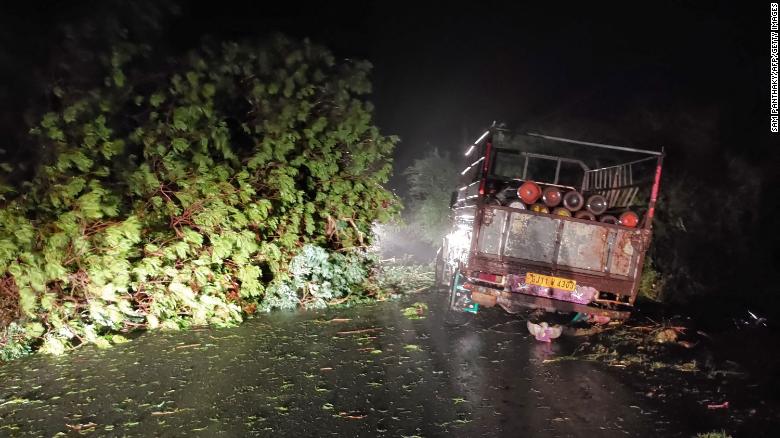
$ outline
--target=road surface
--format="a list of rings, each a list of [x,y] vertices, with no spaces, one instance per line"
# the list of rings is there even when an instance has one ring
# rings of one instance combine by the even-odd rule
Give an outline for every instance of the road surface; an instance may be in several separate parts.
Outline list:
[[[522,319],[492,308],[462,319],[446,316],[442,293],[426,292],[394,301],[343,309],[305,312],[279,312],[253,318],[239,327],[226,329],[205,328],[173,333],[149,332],[128,343],[104,351],[89,347],[59,358],[37,355],[0,366],[0,436],[48,436],[83,433],[98,436],[313,436],[530,437],[691,436],[690,431],[671,406],[658,405],[624,382],[628,376],[599,364],[579,361],[544,361],[569,353],[572,346],[566,340],[544,345],[531,338]],[[428,303],[422,319],[409,319],[402,310],[417,301]]]

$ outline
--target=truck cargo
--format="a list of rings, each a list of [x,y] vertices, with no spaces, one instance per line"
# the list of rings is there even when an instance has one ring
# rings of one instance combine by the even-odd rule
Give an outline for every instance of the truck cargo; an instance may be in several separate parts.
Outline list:
[[[658,196],[664,152],[576,140],[533,133],[515,133],[494,124],[465,149],[466,166],[461,173],[462,182],[451,198],[451,229],[443,240],[436,259],[437,282],[448,290],[452,310],[475,312],[481,307],[499,306],[512,314],[529,307],[561,313],[575,312],[593,320],[623,320],[629,317],[637,296],[645,255],[652,236],[652,222]]]

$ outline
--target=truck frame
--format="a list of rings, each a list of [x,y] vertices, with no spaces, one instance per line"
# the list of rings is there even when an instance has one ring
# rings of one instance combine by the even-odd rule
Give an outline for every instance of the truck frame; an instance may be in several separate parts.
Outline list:
[[[623,320],[629,317],[637,296],[646,252],[652,236],[652,223],[659,190],[664,152],[574,140],[535,133],[514,133],[494,124],[468,147],[465,154],[468,164],[462,173],[462,186],[454,192],[451,201],[452,226],[437,254],[436,263],[437,284],[448,287],[450,307],[454,310],[476,312],[479,306],[492,307],[497,304],[512,314],[524,308],[542,309],[549,312],[578,312],[587,318]],[[642,218],[636,226],[632,227],[511,207],[504,194],[511,195],[518,185],[530,180],[543,185],[578,191],[585,195],[600,194],[607,199],[612,212],[636,211]]]

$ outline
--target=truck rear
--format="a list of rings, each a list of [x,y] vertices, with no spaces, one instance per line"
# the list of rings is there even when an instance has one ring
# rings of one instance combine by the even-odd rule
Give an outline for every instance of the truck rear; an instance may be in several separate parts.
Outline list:
[[[452,200],[452,228],[444,240],[437,259],[437,277],[450,289],[450,305],[455,310],[476,312],[479,306],[492,307],[497,304],[512,314],[523,308],[535,308],[553,312],[576,312],[596,320],[624,319],[629,316],[637,295],[646,251],[651,240],[651,228],[660,181],[663,153],[654,151],[580,141],[531,133],[515,135],[494,125],[468,147],[465,154],[469,164],[462,172],[463,182]]]

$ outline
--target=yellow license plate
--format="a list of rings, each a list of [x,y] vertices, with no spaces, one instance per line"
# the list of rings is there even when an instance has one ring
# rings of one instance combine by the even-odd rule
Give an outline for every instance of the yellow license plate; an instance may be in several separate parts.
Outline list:
[[[551,276],[550,276],[529,272],[526,275],[526,283],[528,284],[565,290],[568,291],[574,291],[576,287],[576,281],[574,280]]]

